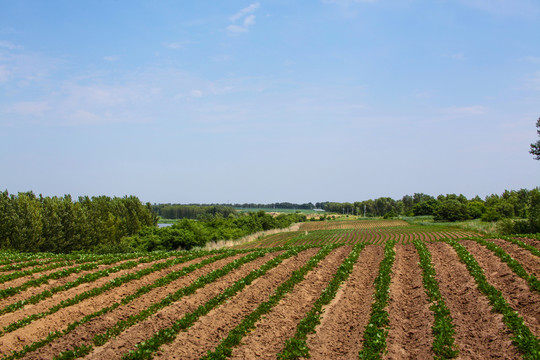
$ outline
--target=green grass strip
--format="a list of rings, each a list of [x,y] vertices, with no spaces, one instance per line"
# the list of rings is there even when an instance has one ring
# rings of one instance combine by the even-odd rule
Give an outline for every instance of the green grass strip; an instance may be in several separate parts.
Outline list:
[[[504,249],[493,243],[485,240],[481,238],[472,238],[472,240],[477,242],[482,245],[486,247],[490,250],[504,262],[506,263],[515,274],[527,281],[528,284],[531,290],[535,291],[540,293],[540,281],[532,274],[528,274],[527,272],[518,261],[511,257]]]
[[[139,313],[119,322],[105,333],[96,335],[93,340],[94,345],[99,346],[104,344],[112,338],[124,331],[128,328],[146,319],[161,309],[172,304],[187,295],[193,294],[197,290],[212,282],[213,282],[245,264],[265,255],[269,252],[275,251],[275,249],[262,249],[251,253],[241,258],[235,260],[221,268],[213,271],[206,275],[201,276],[189,285],[180,289],[175,293],[167,296],[158,303],[152,305]],[[83,355],[87,354],[93,349],[90,346]],[[74,351],[78,351],[77,347]]]
[[[506,301],[499,290],[488,283],[483,270],[479,265],[476,260],[466,249],[463,245],[452,239],[442,239],[453,247],[461,260],[465,265],[477,283],[478,288],[483,294],[487,296],[494,310],[503,315],[503,321],[513,333],[512,340],[513,344],[521,351],[525,359],[540,359],[540,344],[539,340],[524,323],[523,319],[518,314]]]
[[[245,335],[255,328],[256,324],[264,314],[269,313],[273,308],[286,294],[290,293],[297,284],[304,280],[306,274],[314,268],[324,258],[334,249],[339,246],[333,245],[329,245],[321,248],[318,253],[314,256],[301,268],[293,272],[289,278],[277,288],[272,296],[270,296],[269,300],[260,304],[253,312],[245,317],[240,324],[230,331],[227,337],[221,341],[214,351],[209,351],[205,356],[201,358],[206,360],[213,359],[225,359],[232,354],[233,347],[237,346]],[[125,359],[144,359],[144,352],[136,354],[140,357],[125,357]]]
[[[381,359],[382,354],[386,349],[386,338],[388,334],[388,330],[389,318],[388,313],[385,309],[389,301],[389,287],[391,279],[391,271],[395,256],[394,246],[396,242],[395,240],[388,240],[385,245],[384,252],[384,257],[379,267],[379,273],[374,282],[375,290],[375,301],[372,305],[370,320],[364,332],[364,340],[363,347],[359,354],[359,359]]]
[[[148,268],[140,270],[135,273],[128,274],[112,279],[107,283],[100,287],[89,290],[75,296],[69,299],[64,300],[44,312],[28,316],[18,321],[12,323],[4,327],[0,335],[14,331],[36,320],[52,314],[63,308],[76,304],[88,298],[96,296],[130,281],[138,279],[153,272],[161,270],[173,265],[180,259],[178,258],[168,260],[165,262],[155,264]],[[140,262],[149,262],[168,257],[170,256],[164,253],[160,253],[146,259],[141,259]]]
[[[36,350],[50,343],[57,338],[64,336],[78,327],[121,306],[127,304],[146,293],[155,288],[166,285],[176,279],[186,275],[206,265],[237,253],[238,252],[221,252],[217,255],[169,274],[166,276],[157,280],[152,284],[141,287],[133,294],[127,296],[121,300],[107,307],[88,315],[83,318],[68,325],[66,329],[62,331],[50,332],[46,338],[25,346],[22,350],[15,352],[8,356],[6,356],[1,360],[10,360],[20,358],[27,354]],[[211,254],[206,251],[197,251],[181,258],[180,263],[189,261]]]
[[[456,357],[460,354],[456,346],[454,337],[455,331],[450,312],[446,305],[443,297],[440,292],[435,270],[432,263],[431,255],[424,242],[416,238],[413,243],[417,250],[420,260],[420,266],[423,272],[423,284],[430,303],[431,301],[430,309],[434,314],[434,323],[432,327],[432,333],[434,337],[432,348],[435,355],[434,359],[451,359]]]
[[[323,307],[331,302],[335,297],[338,290],[344,282],[348,279],[361,252],[368,244],[361,243],[354,246],[348,257],[342,263],[334,276],[306,316],[300,321],[294,336],[286,341],[284,349],[277,355],[277,358],[285,360],[298,359],[303,357],[310,358],[309,349],[307,343],[307,338],[308,334],[315,333],[316,326],[320,324],[321,315],[323,314]]]

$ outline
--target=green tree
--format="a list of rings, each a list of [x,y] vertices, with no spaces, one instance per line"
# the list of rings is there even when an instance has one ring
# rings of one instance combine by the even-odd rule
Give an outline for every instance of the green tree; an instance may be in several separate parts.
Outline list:
[[[540,160],[540,141],[539,139],[536,143],[532,143],[530,146],[530,154],[534,155],[535,156],[535,160]],[[539,118],[536,123],[537,131],[538,136],[540,136],[540,118]]]
[[[451,199],[442,202],[435,210],[434,215],[435,215],[434,219],[436,220],[455,221],[466,220],[468,217],[467,209],[466,205],[459,201],[455,199]]]

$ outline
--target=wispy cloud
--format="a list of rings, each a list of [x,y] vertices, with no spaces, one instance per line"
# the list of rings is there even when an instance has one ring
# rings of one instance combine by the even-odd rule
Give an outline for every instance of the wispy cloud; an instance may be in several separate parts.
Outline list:
[[[104,55],[103,60],[110,62],[113,62],[119,60],[120,57],[115,55],[111,55],[113,56],[105,56]]]
[[[47,101],[23,101],[25,102],[20,102],[13,104],[7,108],[5,112],[9,113],[13,113],[23,115],[34,115],[32,116],[41,115],[51,109],[51,108]]]
[[[488,110],[487,108],[481,105],[473,105],[471,106],[467,106],[461,107],[455,106],[447,108],[444,108],[442,111],[446,113],[452,114],[473,115],[480,115],[485,114]]]
[[[256,11],[260,7],[260,3],[254,3],[243,9],[229,18],[233,22],[243,19],[241,25],[233,24],[229,25],[226,29],[232,33],[238,33],[247,32],[251,26],[255,24],[255,20],[256,16],[252,13]]]
[[[242,9],[238,12],[232,16],[231,15],[230,20],[234,22],[238,20],[246,15],[254,12],[260,7],[260,3],[257,2],[252,4],[247,7]]]
[[[359,3],[373,3],[378,1],[380,0],[322,0],[323,3],[332,4],[336,4],[342,6],[348,6],[352,4]]]
[[[168,49],[177,50],[185,48],[189,43],[190,45],[190,41],[182,41],[180,42],[163,42],[162,45]]]
[[[10,50],[23,49],[23,47],[19,45],[14,44],[8,41],[6,41],[0,40],[0,47],[9,49]]]
[[[540,57],[531,56],[527,56],[523,58],[522,57],[521,61],[533,63],[540,63]]]

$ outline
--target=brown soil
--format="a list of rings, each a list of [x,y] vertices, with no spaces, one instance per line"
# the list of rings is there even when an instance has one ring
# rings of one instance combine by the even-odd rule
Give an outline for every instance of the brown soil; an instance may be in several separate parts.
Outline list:
[[[528,250],[524,249],[519,246],[504,240],[498,239],[491,239],[487,240],[494,243],[505,250],[509,255],[519,262],[528,273],[537,277],[540,277],[540,257],[534,255]]]
[[[268,271],[265,275],[257,279],[240,293],[202,318],[187,331],[179,334],[173,343],[163,346],[161,352],[154,358],[173,359],[197,359],[204,355],[207,351],[215,348],[223,338],[260,304],[268,299],[279,285],[288,279],[293,272],[305,263],[298,261],[294,262],[285,260],[281,265]]]
[[[422,271],[419,265],[419,257],[414,245],[395,245],[396,256],[392,271],[393,273],[390,288],[390,299],[388,309],[390,323],[387,341],[388,352],[384,359],[424,359],[433,358],[434,354],[432,350],[433,337],[431,331],[431,327],[434,322],[433,312],[429,309],[430,305],[422,283]]]
[[[219,294],[238,280],[244,277],[253,270],[261,266],[258,262],[251,262],[231,272],[223,277],[218,281],[208,284],[191,295],[163,309],[149,318],[131,327],[104,345],[96,348],[84,359],[120,359],[123,354],[134,348],[136,344],[150,337],[156,332],[171,325],[186,314],[192,312],[198,307]],[[298,255],[283,262],[280,267],[289,262],[298,263],[298,268],[312,257],[316,251],[314,248],[303,252]],[[220,264],[215,263],[217,269],[225,265],[224,263]],[[270,258],[266,257],[266,261]]]
[[[479,264],[483,269],[488,282],[502,292],[503,296],[512,308],[517,311],[533,334],[538,337],[540,336],[540,294],[530,289],[526,281],[515,274],[510,268],[488,249],[477,243],[472,241],[464,241],[463,243],[475,258]]]
[[[516,238],[524,243],[534,247],[539,250],[540,250],[540,240],[533,239],[527,238]]]
[[[440,291],[450,311],[455,327],[455,340],[460,352],[460,358],[467,359],[516,359],[521,358],[511,342],[510,332],[502,321],[502,315],[494,313],[488,300],[478,289],[475,281],[450,245],[442,242],[426,244],[432,255],[432,260],[440,286]]]
[[[95,335],[103,333],[108,329],[115,325],[118,321],[127,319],[130,316],[138,313],[152,304],[158,302],[166,296],[191,283],[197,278],[214,270],[213,266],[207,265],[190,273],[184,277],[178,279],[165,286],[154,289],[138,298],[126,305],[119,307],[103,316],[94,319],[78,327],[63,337],[56,340],[44,347],[25,356],[24,359],[51,359],[62,351],[71,350],[76,346],[83,344],[90,344]],[[199,262],[208,257],[201,257],[181,264],[175,271]]]
[[[316,329],[316,333],[308,336],[308,345],[310,349],[311,359],[317,360],[334,359],[358,359],[358,354],[361,348],[364,330],[369,320],[374,289],[373,283],[378,273],[378,267],[383,258],[383,246],[368,245],[362,252],[349,278],[338,291],[332,302],[326,306],[320,324]]]
[[[140,279],[130,281],[97,296],[86,299],[79,303],[62,309],[51,315],[37,320],[24,327],[3,335],[0,339],[0,353],[5,353],[14,350],[19,350],[23,347],[35,341],[46,337],[49,332],[63,329],[70,323],[111,304],[126,296],[135,292],[139,287],[150,284],[160,277],[164,276],[174,269],[168,268],[164,270],[154,272]],[[14,313],[7,314],[1,318],[3,323],[10,323],[19,318],[23,318],[31,313],[37,313],[45,311],[49,308],[42,309],[41,311],[33,311],[37,308],[42,308],[47,301],[44,301],[35,305],[30,305]],[[156,263],[166,261],[166,259],[162,259],[151,263],[140,264],[127,272],[132,273],[149,267]],[[64,293],[57,294],[53,297],[57,302],[73,297],[73,293],[68,296],[69,290]],[[92,283],[82,285],[81,287],[88,285],[88,290],[96,286],[97,281]],[[120,276],[120,272],[113,275]],[[112,278],[106,278],[107,282]],[[78,288],[70,290],[81,290]]]
[[[79,266],[79,264],[71,265],[57,268],[32,274],[20,277],[10,281],[5,282],[0,284],[0,289],[5,289],[11,287],[16,287],[20,286],[26,282],[31,280],[36,279],[42,276],[51,274],[52,273],[63,270]]]
[[[304,280],[295,286],[293,290],[289,293],[264,317],[257,323],[255,329],[245,336],[241,344],[233,350],[232,359],[275,359],[277,353],[282,350],[286,340],[294,335],[297,325],[318,298],[350,251],[351,246],[343,246],[336,249],[320,262],[318,266],[307,274]]]
[[[131,269],[127,269],[116,272],[90,283],[81,284],[80,286],[61,292],[55,294],[51,297],[45,299],[35,304],[29,304],[18,310],[17,311],[0,316],[0,329],[14,322],[22,319],[30,315],[37,314],[46,311],[60,302],[97,287],[102,286],[113,279],[127,274],[134,273],[138,271],[152,266],[153,264],[167,261],[167,259],[162,259],[155,262],[139,264]]]
[[[128,260],[109,265],[101,265],[97,267],[97,269],[85,271],[82,271],[78,273],[72,273],[65,277],[57,279],[52,279],[48,280],[48,284],[43,284],[37,287],[32,287],[19,293],[1,300],[0,301],[0,309],[6,306],[11,304],[22,300],[27,299],[44,291],[49,290],[55,287],[62,286],[68,283],[76,280],[80,277],[119,265],[127,261]]]

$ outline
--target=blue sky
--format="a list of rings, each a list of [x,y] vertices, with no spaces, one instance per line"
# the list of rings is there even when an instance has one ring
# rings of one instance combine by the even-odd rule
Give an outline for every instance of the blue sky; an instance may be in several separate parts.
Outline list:
[[[357,201],[384,196],[396,198],[417,192],[432,194],[461,193],[469,197],[540,185],[540,164],[528,152],[530,143],[537,141],[535,122],[540,116],[540,2],[533,0],[471,0],[173,1],[52,1],[1,0],[0,19],[0,188],[11,193],[30,190],[45,195],[135,195],[148,202],[276,202]]]

